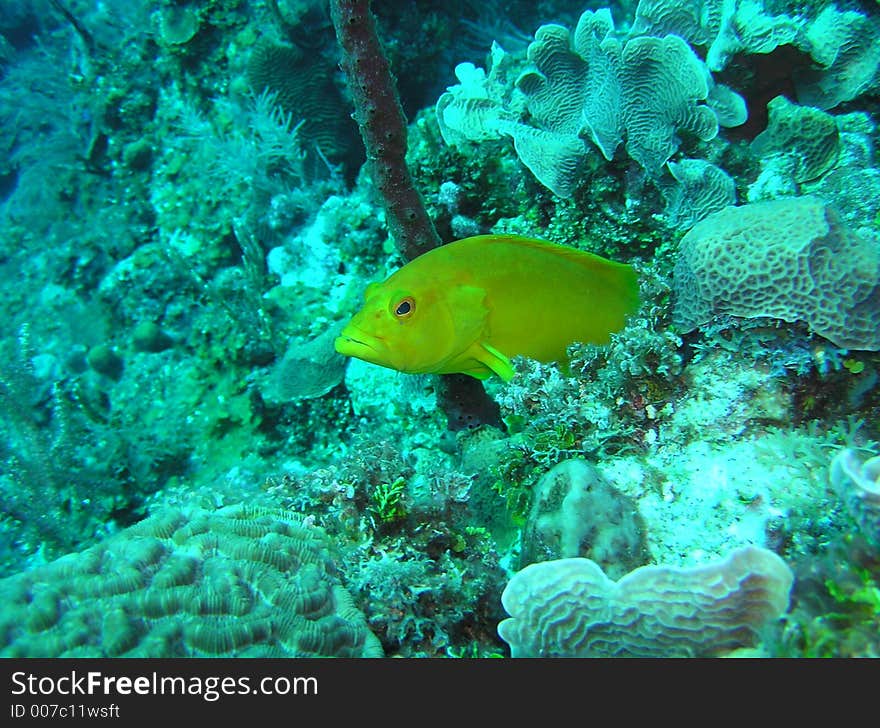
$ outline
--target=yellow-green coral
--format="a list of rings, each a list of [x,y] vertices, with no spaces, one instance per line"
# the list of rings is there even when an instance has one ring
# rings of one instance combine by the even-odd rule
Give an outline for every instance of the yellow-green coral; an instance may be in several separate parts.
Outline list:
[[[390,523],[405,516],[406,510],[402,501],[406,486],[404,478],[400,477],[392,482],[382,483],[376,486],[371,495],[371,502],[370,511],[383,523]]]

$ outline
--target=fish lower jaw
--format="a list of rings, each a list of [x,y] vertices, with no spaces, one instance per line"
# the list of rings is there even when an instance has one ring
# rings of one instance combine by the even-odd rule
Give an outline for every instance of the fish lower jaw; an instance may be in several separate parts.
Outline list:
[[[354,355],[349,352],[359,349],[372,349],[369,344],[356,338],[344,335],[339,335],[334,342],[334,348],[338,353],[346,355]]]
[[[365,341],[348,335],[342,334],[334,340],[334,347],[337,353],[347,356],[354,357],[372,363],[383,365],[387,365],[380,351],[379,347],[369,341]]]

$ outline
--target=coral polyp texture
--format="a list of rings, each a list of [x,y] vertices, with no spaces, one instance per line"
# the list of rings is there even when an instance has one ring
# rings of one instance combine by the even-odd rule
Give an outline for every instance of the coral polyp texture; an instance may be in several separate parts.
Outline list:
[[[791,154],[795,161],[794,178],[798,183],[818,178],[833,167],[838,158],[840,146],[838,129],[834,117],[818,109],[794,104],[783,96],[777,96],[768,103],[769,126],[751,142],[751,149],[760,156],[777,153]]]
[[[843,224],[834,210],[818,198],[806,196],[728,207],[702,220],[682,239],[674,273],[674,323],[681,332],[689,332],[707,323],[718,313],[745,318],[767,317],[806,322],[812,331],[841,347],[873,351],[880,349],[880,247],[870,231],[856,233]]]
[[[830,480],[838,494],[844,502],[866,538],[880,548],[880,456],[872,457],[863,462],[859,455],[852,449],[844,448],[832,460],[830,472]]]
[[[763,3],[758,0],[709,0],[705,2],[673,2],[669,0],[641,0],[636,9],[632,32],[655,35],[669,33],[677,34],[693,45],[706,48],[706,62],[713,72],[722,70],[736,53],[768,53],[783,44],[804,44],[800,21],[784,15],[772,16],[764,12]]]
[[[216,510],[168,508],[89,549],[0,581],[0,598],[5,606],[0,615],[0,655],[24,657],[114,657],[118,656],[163,657],[224,656],[257,657],[381,656],[381,646],[337,579],[323,532],[298,516],[282,510],[233,506]]]
[[[678,151],[681,131],[706,142],[718,135],[719,123],[742,124],[746,116],[744,100],[727,87],[716,86],[704,63],[682,38],[672,35],[622,38],[616,33],[609,9],[583,12],[573,32],[554,23],[539,27],[528,49],[528,65],[514,82],[519,95],[510,92],[508,74],[514,62],[498,45],[493,47],[489,74],[463,63],[455,71],[461,83],[448,89],[438,100],[436,111],[441,132],[448,145],[459,145],[464,141],[482,141],[507,135],[513,138],[517,155],[543,185],[563,198],[573,195],[583,163],[589,152],[584,140],[590,139],[609,161],[625,138],[626,152],[653,176],[660,175],[666,162]]]
[[[615,3],[546,1],[206,0],[0,2],[0,458],[0,657],[479,657],[521,655],[716,655],[759,642],[767,655],[880,655],[880,161],[880,7],[875,0],[629,0]],[[606,281],[594,281],[592,306],[570,303],[583,286],[507,251],[450,267],[467,305],[433,305],[404,284],[401,266],[464,238],[495,244],[518,236],[560,245],[564,259],[591,254],[636,272],[640,304],[604,343],[547,341],[566,321],[609,317]],[[470,336],[483,312],[512,323],[489,332],[554,362],[515,355],[493,379],[423,373],[454,370],[449,357],[423,368],[413,363],[429,344]],[[428,329],[420,346],[385,340],[387,369],[358,336],[349,342],[365,359],[344,358],[334,347],[340,333],[392,278],[403,286],[379,313],[399,332]],[[777,624],[792,577],[779,559],[750,545],[776,552],[797,576],[791,611]]]
[[[699,657],[718,656],[739,648],[757,646],[763,627],[786,612],[794,576],[783,560],[771,551],[749,545],[735,551],[722,561],[696,567],[646,566],[638,568],[617,581],[611,581],[594,561],[580,557],[532,564],[513,576],[502,595],[502,604],[511,617],[499,624],[498,633],[510,646],[512,657]]]
[[[798,100],[805,105],[827,110],[848,101],[877,86],[880,81],[880,44],[876,43],[880,31],[880,19],[852,11],[840,11],[833,5],[828,5],[808,27],[806,38],[810,53],[820,68],[810,68],[797,75],[795,79]]]

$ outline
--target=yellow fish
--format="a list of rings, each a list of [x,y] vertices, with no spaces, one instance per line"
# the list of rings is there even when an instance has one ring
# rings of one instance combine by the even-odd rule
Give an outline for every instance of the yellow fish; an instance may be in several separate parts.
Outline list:
[[[372,283],[365,290],[365,303],[335,340],[336,352],[407,373],[463,373],[483,380],[495,373],[507,382],[515,375],[509,358],[520,354],[544,362],[565,360],[567,346],[575,341],[602,344],[623,327],[627,316],[639,307],[637,277],[634,268],[565,246],[513,235],[481,235],[446,244],[414,259],[380,283]]]

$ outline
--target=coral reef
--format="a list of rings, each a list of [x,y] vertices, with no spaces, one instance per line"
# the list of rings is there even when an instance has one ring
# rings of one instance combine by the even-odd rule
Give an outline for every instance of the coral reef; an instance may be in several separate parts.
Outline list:
[[[0,619],[3,655],[25,657],[76,657],[309,656],[379,657],[382,650],[345,590],[339,585],[322,531],[293,513],[236,506],[211,511],[196,508],[166,509],[87,550],[0,581],[4,607]]]
[[[530,651],[534,633],[524,627],[513,648],[498,636],[503,586],[530,560],[586,556],[599,605],[619,616],[613,597],[652,594],[632,623],[663,635],[651,645],[634,628],[591,651],[709,655],[761,640],[763,653],[786,656],[875,656],[880,653],[880,567],[874,499],[880,418],[880,359],[876,342],[880,173],[877,168],[878,21],[869,4],[756,0],[640,0],[603,7],[523,0],[419,0],[404,14],[397,3],[373,3],[375,38],[346,38],[344,79],[329,4],[312,0],[161,0],[154,3],[8,2],[0,16],[0,317],[0,549],[2,652],[12,655],[364,655],[485,657]],[[514,378],[449,391],[443,381],[343,360],[327,345],[372,281],[388,278],[409,256],[397,237],[412,219],[410,203],[427,208],[414,227],[432,243],[488,233],[534,236],[634,265],[640,276],[642,307],[607,346],[571,345],[566,366],[516,359]],[[658,573],[675,580],[731,570],[751,589],[741,548],[779,553],[796,576],[785,618],[715,630],[724,647],[696,628],[667,643]],[[347,106],[355,100],[375,158],[407,186],[374,189]],[[734,580],[719,591],[728,605],[744,594]],[[333,0],[364,18],[365,0]]]
[[[664,165],[679,147],[679,131],[706,141],[717,136],[720,115],[712,109],[714,83],[702,62],[681,38],[670,35],[663,38],[636,36],[622,42],[615,37],[610,11],[605,10],[584,12],[572,33],[558,25],[541,25],[528,49],[528,65],[514,81],[523,100],[505,90],[514,64],[497,45],[493,50],[489,74],[466,63],[455,70],[461,84],[450,88],[436,103],[441,131],[448,144],[491,139],[507,134],[513,138],[518,156],[543,184],[563,198],[573,195],[588,151],[581,137],[589,137],[609,161],[625,136],[627,152],[654,177],[660,175]],[[729,107],[734,93],[728,89],[717,94],[720,105]],[[722,112],[720,120],[742,123],[736,113]]]
[[[819,65],[819,69],[809,69],[799,73],[796,82],[798,100],[805,105],[827,110],[853,99],[876,85],[880,79],[880,47],[876,42],[880,28],[880,21],[875,17],[867,16],[852,10],[840,11],[832,4],[826,7],[808,27],[806,37],[811,55]]]
[[[849,510],[865,537],[880,549],[880,456],[875,456],[862,463],[854,450],[844,448],[833,458],[830,469],[830,478],[832,485]]]
[[[834,211],[819,199],[807,196],[725,208],[697,224],[682,240],[674,275],[675,304],[674,323],[684,333],[709,322],[712,316],[724,313],[742,317],[770,316],[789,321],[805,321],[812,330],[841,347],[870,350],[880,350],[880,332],[876,325],[880,312],[880,254],[873,237],[862,237],[843,224]]]
[[[657,35],[675,33],[695,46],[705,48],[708,67],[714,72],[722,70],[736,53],[765,54],[782,45],[803,43],[804,33],[799,20],[785,15],[770,15],[765,13],[762,0],[737,0],[730,2],[719,0],[694,1],[679,3],[668,0],[639,0],[631,33]]]
[[[700,220],[736,202],[735,184],[733,179],[720,168],[704,160],[694,159],[684,159],[679,162],[667,162],[667,168],[677,184],[670,184],[662,189],[667,199],[666,213],[670,223],[678,228],[689,229]]]
[[[800,183],[818,178],[834,166],[839,154],[839,133],[833,117],[815,108],[793,104],[783,96],[777,96],[768,103],[769,119],[768,128],[751,142],[752,150],[759,155],[785,153],[794,156],[794,180]]]
[[[345,583],[363,609],[371,626],[389,656],[436,656],[465,647],[479,635],[484,650],[501,610],[497,599],[504,577],[493,535],[484,527],[472,525],[485,520],[478,507],[479,499],[472,496],[475,478],[456,470],[453,460],[421,445],[402,453],[393,442],[361,433],[347,457],[334,466],[297,475],[290,474],[270,486],[270,493],[290,508],[310,513],[332,536]]]
[[[697,567],[644,566],[615,581],[608,578],[593,560],[577,558],[545,562],[528,566],[512,577],[501,598],[510,618],[498,624],[499,634],[511,647],[511,657],[712,657],[756,644],[763,627],[786,612],[794,574],[776,554],[761,548],[748,547],[735,551],[722,561]]]
[[[311,49],[262,43],[255,47],[248,62],[247,75],[248,83],[255,94],[272,93],[278,106],[293,119],[301,120],[300,134],[303,145],[308,151],[333,163],[354,167],[362,161],[362,151],[357,141],[357,129],[350,117],[345,99],[334,81],[334,68],[330,59],[316,53]]]

